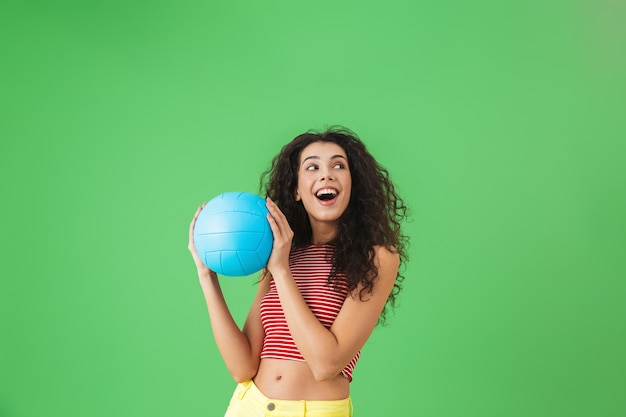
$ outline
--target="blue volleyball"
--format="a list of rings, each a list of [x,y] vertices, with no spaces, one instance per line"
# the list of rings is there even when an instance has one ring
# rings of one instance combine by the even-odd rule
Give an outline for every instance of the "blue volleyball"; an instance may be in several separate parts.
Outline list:
[[[268,212],[265,200],[257,195],[245,192],[227,192],[217,196],[208,202],[198,215],[194,229],[194,242],[199,255],[206,266],[219,274],[227,276],[246,276],[254,273],[266,266],[272,249],[273,241],[273,235],[267,217]]]

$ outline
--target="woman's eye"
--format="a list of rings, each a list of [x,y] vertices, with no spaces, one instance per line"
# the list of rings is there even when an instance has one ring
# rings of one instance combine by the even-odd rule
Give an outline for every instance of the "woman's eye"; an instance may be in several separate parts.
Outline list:
[[[336,163],[334,166],[334,168],[341,169],[345,168],[345,165],[342,163]]]
[[[311,165],[307,167],[306,168],[307,171],[312,171],[317,169],[317,166],[315,165]]]

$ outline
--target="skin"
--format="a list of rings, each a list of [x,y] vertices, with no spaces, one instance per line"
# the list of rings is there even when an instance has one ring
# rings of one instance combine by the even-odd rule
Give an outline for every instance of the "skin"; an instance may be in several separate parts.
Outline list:
[[[314,315],[306,304],[292,276],[288,262],[294,232],[278,206],[267,199],[268,220],[274,235],[273,249],[243,328],[239,329],[228,308],[222,293],[217,274],[206,267],[199,258],[193,240],[193,230],[197,217],[204,205],[199,207],[190,225],[188,247],[195,262],[208,309],[214,336],[219,350],[230,373],[237,382],[253,379],[261,391],[270,398],[290,400],[339,400],[349,397],[349,382],[340,372],[364,345],[377,323],[380,314],[393,287],[400,262],[398,255],[381,246],[375,248],[375,260],[379,274],[372,293],[363,300],[359,300],[359,287],[348,296],[331,328],[327,330]],[[313,233],[312,244],[328,243],[336,235],[338,220],[349,204],[352,181],[348,161],[344,150],[336,144],[327,142],[314,142],[303,149],[300,159],[297,188],[294,192],[294,198],[302,202],[309,216]],[[260,317],[260,303],[270,286],[271,277],[275,282],[290,332],[305,362],[259,358],[265,336]],[[337,190],[337,195],[331,202],[322,202],[314,194],[323,187]]]

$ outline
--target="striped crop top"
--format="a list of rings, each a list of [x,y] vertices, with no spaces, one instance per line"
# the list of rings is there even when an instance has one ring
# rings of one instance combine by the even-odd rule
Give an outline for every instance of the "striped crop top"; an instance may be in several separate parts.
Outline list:
[[[312,245],[304,248],[292,248],[289,261],[292,274],[297,285],[305,301],[316,317],[326,328],[330,328],[337,316],[348,294],[348,284],[345,278],[339,282],[337,289],[327,281],[332,267],[330,257],[333,249],[332,245]],[[294,342],[285,318],[274,281],[272,279],[270,289],[261,302],[260,311],[262,323],[265,331],[265,337],[260,357],[304,361],[303,357]],[[351,382],[354,368],[360,356],[360,350],[341,372]]]

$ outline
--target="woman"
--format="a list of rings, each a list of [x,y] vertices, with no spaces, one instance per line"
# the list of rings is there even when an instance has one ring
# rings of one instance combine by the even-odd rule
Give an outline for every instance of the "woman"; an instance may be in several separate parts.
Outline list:
[[[270,168],[262,177],[267,197],[268,220],[275,239],[267,266],[261,274],[257,293],[242,330],[233,320],[221,291],[217,275],[202,263],[193,243],[193,230],[200,207],[190,225],[189,249],[194,259],[208,308],[215,340],[228,369],[238,385],[226,413],[227,417],[276,415],[281,416],[351,416],[350,381],[362,347],[379,321],[384,319],[387,305],[393,305],[403,277],[399,272],[400,264],[406,260],[405,245],[407,240],[399,227],[407,208],[396,192],[386,170],[380,166],[353,132],[343,128],[333,128],[321,133],[304,133],[285,146],[273,160]]]

